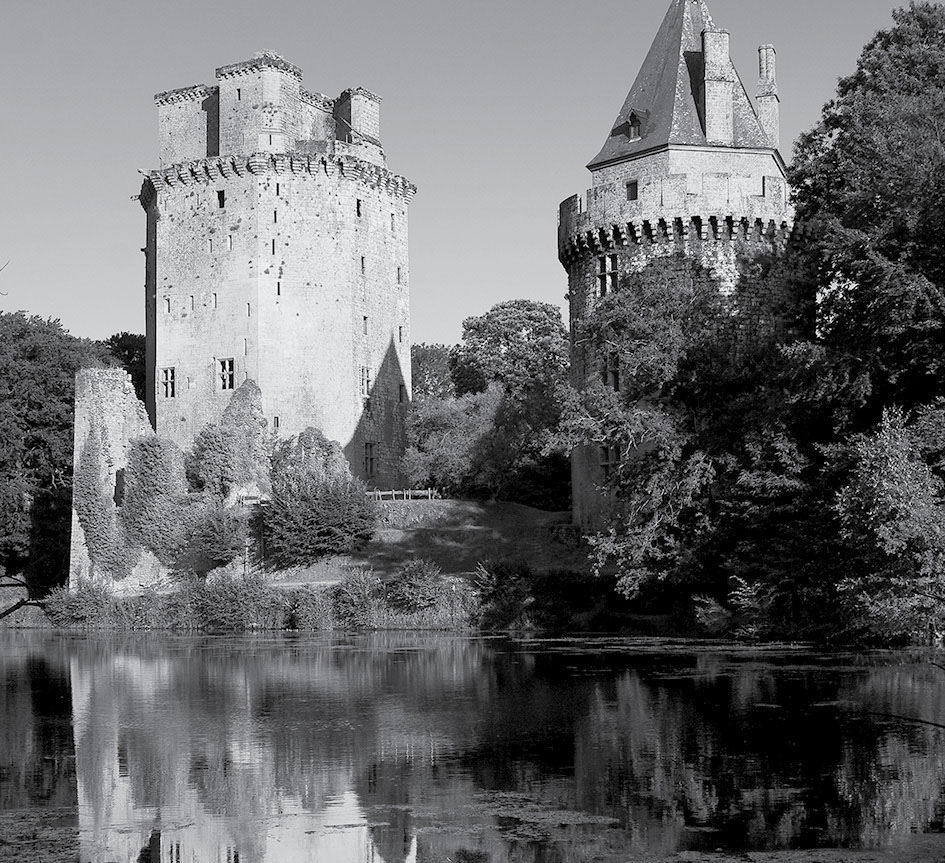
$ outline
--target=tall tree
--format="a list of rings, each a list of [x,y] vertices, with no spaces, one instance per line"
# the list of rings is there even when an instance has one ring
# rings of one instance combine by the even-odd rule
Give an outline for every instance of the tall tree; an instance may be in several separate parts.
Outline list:
[[[412,395],[414,400],[423,399],[443,399],[452,397],[455,393],[449,365],[450,348],[442,344],[430,344],[420,343],[411,345],[411,363]]]
[[[10,575],[25,577],[32,596],[39,597],[52,587],[64,583],[67,574],[71,517],[71,490],[73,459],[73,420],[76,372],[82,367],[115,365],[115,361],[100,343],[72,337],[57,320],[17,313],[0,313],[0,438],[4,443],[0,456],[0,566]]]

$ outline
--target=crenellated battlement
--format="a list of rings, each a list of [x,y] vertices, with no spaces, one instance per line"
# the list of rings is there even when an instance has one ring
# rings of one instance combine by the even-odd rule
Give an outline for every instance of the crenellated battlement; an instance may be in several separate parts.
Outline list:
[[[558,234],[559,259],[566,265],[573,258],[589,251],[642,243],[679,242],[688,238],[706,240],[775,236],[789,235],[794,214],[788,199],[788,188],[782,176],[749,177],[722,173],[706,173],[699,176],[671,175],[637,185],[637,198],[630,201],[625,181],[600,185],[589,189],[586,199],[578,194],[565,200],[559,207]]]
[[[253,55],[250,59],[218,67],[215,71],[216,78],[221,79],[247,73],[254,73],[266,69],[275,69],[286,73],[302,81],[302,70],[276,53],[269,51],[264,51]]]
[[[193,85],[188,87],[180,88],[155,94],[154,99],[155,104],[159,106],[167,105],[175,103],[207,98],[218,93],[218,87],[207,85]]]
[[[310,105],[328,113],[333,112],[334,100],[323,94],[300,88],[300,100],[305,104]]]
[[[164,189],[201,184],[213,184],[235,177],[250,175],[332,175],[336,173],[375,189],[380,189],[403,198],[408,203],[415,194],[418,188],[403,176],[394,173],[381,166],[347,155],[316,155],[256,153],[249,156],[231,155],[185,162],[151,171],[142,186],[139,199],[144,208],[148,209],[156,193]]]

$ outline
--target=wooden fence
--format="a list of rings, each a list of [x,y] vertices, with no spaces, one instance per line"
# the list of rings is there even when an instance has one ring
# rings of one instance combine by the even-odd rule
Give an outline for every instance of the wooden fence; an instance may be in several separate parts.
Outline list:
[[[400,500],[433,500],[440,499],[441,496],[437,489],[431,488],[425,489],[387,490],[370,490],[366,492],[367,496],[377,501],[382,501],[389,500],[393,501]]]

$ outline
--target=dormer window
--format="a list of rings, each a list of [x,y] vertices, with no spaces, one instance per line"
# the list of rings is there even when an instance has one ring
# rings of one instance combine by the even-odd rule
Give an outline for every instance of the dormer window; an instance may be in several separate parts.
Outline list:
[[[628,136],[631,141],[638,140],[641,138],[641,131],[642,127],[640,119],[635,113],[631,113],[628,123]]]

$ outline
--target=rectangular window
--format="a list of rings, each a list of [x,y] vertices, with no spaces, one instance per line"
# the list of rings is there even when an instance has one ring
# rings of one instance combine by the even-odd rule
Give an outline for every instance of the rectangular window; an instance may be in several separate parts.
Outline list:
[[[170,313],[171,309],[171,301],[169,297],[164,297],[164,307],[165,313]]]
[[[248,355],[248,339],[244,337],[243,342],[243,348],[244,348],[243,352],[244,356]]]
[[[366,398],[370,397],[372,389],[372,372],[371,368],[362,366],[360,372],[361,372],[360,379],[361,395]]]
[[[273,430],[278,431],[280,427],[280,420],[279,416],[273,416]]]
[[[398,285],[402,285],[402,271],[399,265],[396,270],[396,280]]]
[[[213,250],[213,241],[211,237],[207,242],[208,253],[212,254]]]
[[[399,325],[398,330],[398,342],[401,343],[403,342],[403,327]]]
[[[195,310],[195,299],[194,295],[190,295],[189,300],[190,310],[193,311]]]
[[[598,296],[602,297],[617,288],[618,266],[618,256],[614,254],[600,256],[598,259]]]
[[[392,233],[395,229],[395,214],[391,213],[390,221],[391,229]]]
[[[275,192],[276,196],[280,196],[280,184],[278,181],[275,185]]]
[[[233,246],[233,239],[232,235],[228,235],[227,240],[227,246],[228,250],[232,250]]]
[[[357,198],[356,203],[356,213],[357,217],[362,217],[362,200]]]
[[[247,316],[251,318],[251,304],[247,302],[246,306]]]
[[[235,379],[234,358],[224,358],[218,360],[217,366],[220,385],[220,390],[231,390],[235,389]]]
[[[218,296],[216,292],[215,291],[212,295],[212,306],[215,310],[218,306]]]
[[[373,477],[375,470],[375,443],[364,443],[364,473],[366,477]]]
[[[271,242],[271,251],[274,256],[276,252],[276,241],[274,237]]]
[[[274,209],[273,214],[273,222],[275,225],[278,221],[278,211]]]
[[[628,201],[637,201],[639,198],[639,183],[636,179],[631,181],[627,182],[626,186],[627,198]]]
[[[363,316],[363,334],[367,335],[368,333],[368,316]]]
[[[407,401],[407,393],[405,384],[401,383],[399,386],[399,402],[403,403]]]
[[[606,446],[601,448],[600,466],[605,480],[608,480],[620,463],[620,455],[618,447]]]
[[[363,256],[361,256],[360,261],[360,270],[362,277],[366,272],[366,258]]]
[[[225,208],[225,190],[217,190],[217,198],[218,208]]]
[[[620,390],[620,366],[619,357],[615,354],[611,354],[606,360],[602,369],[602,379],[605,385],[618,393]]]
[[[174,367],[161,369],[161,388],[163,393],[163,397],[168,399],[176,397],[176,375]]]
[[[236,89],[237,100],[241,100],[241,89],[239,88]]]
[[[277,296],[281,296],[281,281],[277,281],[276,289]]]

